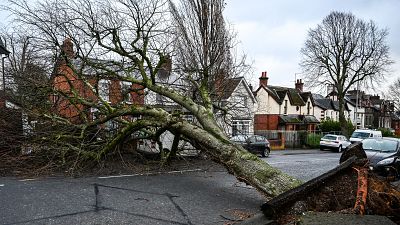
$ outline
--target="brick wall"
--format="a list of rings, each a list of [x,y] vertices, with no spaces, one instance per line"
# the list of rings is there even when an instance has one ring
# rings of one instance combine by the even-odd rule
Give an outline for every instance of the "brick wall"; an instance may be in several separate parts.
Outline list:
[[[254,118],[254,130],[278,130],[279,116],[280,115],[274,115],[260,114],[256,114]]]
[[[86,83],[75,75],[73,71],[67,64],[65,60],[61,56],[56,65],[56,73],[52,80],[54,89],[61,92],[65,95],[69,96],[73,96],[72,90],[76,91],[78,95],[86,100],[95,102],[99,100],[96,95]],[[70,120],[71,122],[78,123],[82,122],[80,117],[83,115],[91,117],[89,108],[77,103],[73,104],[61,94],[50,96],[52,102],[54,103],[53,110],[59,115]],[[110,81],[109,94],[109,99],[112,104],[120,104],[123,100],[121,81],[114,79]],[[130,92],[131,103],[139,105],[144,105],[144,92],[142,86],[133,83],[131,87],[134,91]],[[66,39],[63,43],[62,50],[67,58],[72,59],[74,56],[73,49],[73,45],[70,39]],[[89,83],[95,88],[98,84],[98,80],[95,78],[90,78]]]

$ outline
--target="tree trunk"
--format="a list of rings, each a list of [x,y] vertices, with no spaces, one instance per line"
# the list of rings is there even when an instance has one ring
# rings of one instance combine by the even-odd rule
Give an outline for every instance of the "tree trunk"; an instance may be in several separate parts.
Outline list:
[[[195,145],[200,147],[213,157],[214,160],[224,165],[230,173],[234,174],[239,180],[254,187],[268,198],[272,198],[301,184],[301,181],[291,177],[272,167],[255,155],[246,151],[241,146],[231,143],[225,136],[221,139],[217,138],[206,131],[193,125],[183,122],[174,125],[173,128],[177,130],[187,137],[190,137]]]
[[[345,105],[344,96],[338,94],[339,106],[339,121],[341,128],[342,134],[348,138],[349,137],[348,122],[344,114]]]

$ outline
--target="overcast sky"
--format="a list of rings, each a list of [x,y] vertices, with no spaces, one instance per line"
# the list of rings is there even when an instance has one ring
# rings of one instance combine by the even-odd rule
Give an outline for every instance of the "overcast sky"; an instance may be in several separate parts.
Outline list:
[[[268,82],[273,85],[281,85],[290,87],[294,87],[295,75],[297,79],[301,78],[301,70],[299,66],[300,58],[300,51],[306,39],[307,32],[310,28],[314,28],[332,11],[352,12],[357,17],[368,21],[372,20],[381,28],[389,28],[389,35],[387,38],[387,42],[390,47],[390,54],[395,63],[392,67],[392,72],[388,77],[388,81],[382,86],[386,87],[389,82],[400,76],[400,0],[250,0],[246,1],[240,0],[228,0],[225,12],[226,19],[231,23],[238,34],[241,50],[247,54],[249,60],[253,62],[254,69],[249,82],[258,87],[258,77],[260,77],[262,71],[267,71],[270,78]]]
[[[389,28],[389,34],[387,42],[390,47],[390,54],[395,63],[392,67],[392,72],[388,77],[388,81],[381,84],[384,90],[390,82],[400,76],[400,0],[246,0],[226,0],[226,5],[225,16],[237,33],[240,51],[244,52],[248,56],[248,60],[253,63],[253,72],[248,77],[251,84],[258,86],[258,77],[260,77],[262,71],[267,71],[270,78],[269,83],[275,85],[281,85],[290,87],[294,86],[295,76],[299,79],[301,78],[299,63],[300,59],[300,51],[306,39],[307,31],[311,28],[315,28],[330,12],[334,10],[346,12],[351,12],[357,17],[366,20],[374,20],[380,28]],[[0,12],[0,26],[5,23],[5,12]]]

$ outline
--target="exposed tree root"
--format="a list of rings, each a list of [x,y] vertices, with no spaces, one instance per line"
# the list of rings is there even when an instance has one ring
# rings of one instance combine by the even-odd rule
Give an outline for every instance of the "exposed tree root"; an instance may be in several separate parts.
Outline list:
[[[357,178],[358,184],[355,206],[354,207],[354,212],[357,214],[365,215],[365,209],[368,191],[368,169],[366,168],[354,168],[358,173],[358,180]]]

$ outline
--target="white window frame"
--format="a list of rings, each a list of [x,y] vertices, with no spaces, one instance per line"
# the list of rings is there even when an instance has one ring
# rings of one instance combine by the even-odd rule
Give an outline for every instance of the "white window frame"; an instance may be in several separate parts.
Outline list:
[[[241,135],[248,135],[250,132],[250,126],[251,120],[234,119],[236,120],[232,120],[232,136]]]
[[[110,102],[110,93],[111,81],[109,80],[104,79],[100,79],[98,83],[98,97],[102,99],[103,101]]]

